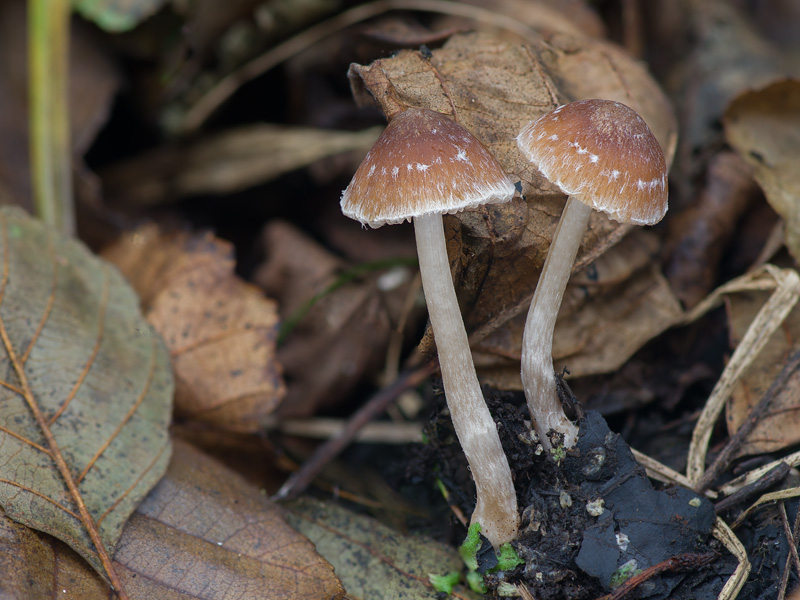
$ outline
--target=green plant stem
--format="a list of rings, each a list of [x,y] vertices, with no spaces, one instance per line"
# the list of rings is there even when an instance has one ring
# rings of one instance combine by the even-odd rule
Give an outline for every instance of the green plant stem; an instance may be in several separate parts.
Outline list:
[[[68,93],[70,6],[69,0],[28,0],[29,115],[30,123],[30,147],[33,197],[36,216],[53,227],[68,235],[74,235],[75,223],[72,193],[72,157],[69,126]]]

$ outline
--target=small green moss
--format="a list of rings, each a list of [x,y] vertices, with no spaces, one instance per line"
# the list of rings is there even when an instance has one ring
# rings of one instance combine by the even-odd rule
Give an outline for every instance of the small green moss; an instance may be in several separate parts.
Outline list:
[[[632,559],[621,566],[612,574],[609,585],[612,590],[617,588],[630,578],[642,572],[642,569],[637,569],[637,564],[636,560]]]
[[[482,544],[480,534],[481,527],[479,523],[475,522],[469,527],[467,536],[459,549],[459,553],[464,563],[469,571],[476,571],[478,567],[477,557],[477,553],[480,549]]]
[[[460,574],[456,570],[443,575],[433,574],[428,575],[430,581],[436,591],[442,593],[451,594],[455,585],[457,585],[460,579]]]
[[[520,558],[509,542],[500,547],[498,555],[498,565],[495,570],[502,571],[511,570],[517,566],[525,563],[525,561]]]

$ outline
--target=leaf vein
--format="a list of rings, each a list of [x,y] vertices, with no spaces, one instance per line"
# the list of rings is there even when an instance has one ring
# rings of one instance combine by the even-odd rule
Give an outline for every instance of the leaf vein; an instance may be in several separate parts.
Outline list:
[[[152,383],[157,362],[156,359],[157,353],[155,345],[155,338],[152,338],[151,347],[151,359],[148,374],[143,389],[125,416],[105,442],[101,446],[76,479],[76,483],[80,483],[85,477],[89,471],[99,458],[108,448],[121,431],[128,423],[146,397]]]
[[[4,483],[16,488],[20,489],[49,502],[73,517],[77,520],[81,522],[80,516],[70,509],[62,505],[58,502],[32,488],[20,484],[11,480],[0,478],[0,483]]]
[[[43,453],[47,455],[52,457],[50,450],[28,439],[1,425],[0,426],[0,432],[3,432],[15,438],[24,443],[33,447]]]

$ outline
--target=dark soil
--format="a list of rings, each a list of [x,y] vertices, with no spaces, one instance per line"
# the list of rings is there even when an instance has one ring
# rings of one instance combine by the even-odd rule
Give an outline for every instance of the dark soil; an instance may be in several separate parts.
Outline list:
[[[714,507],[704,498],[685,488],[655,489],[623,440],[610,430],[599,413],[590,412],[580,421],[580,440],[559,465],[543,451],[531,433],[524,401],[515,393],[492,393],[487,395],[514,475],[522,517],[520,536],[513,544],[524,564],[511,571],[485,577],[491,591],[504,581],[527,586],[534,598],[545,600],[602,598],[630,578],[625,598],[664,599],[715,598],[736,564],[710,535],[715,518]],[[451,426],[446,408],[442,405],[426,431],[429,442],[409,466],[410,473],[436,473],[450,493],[450,500],[468,516],[474,508],[474,487]],[[466,532],[454,531],[454,543],[458,545]]]

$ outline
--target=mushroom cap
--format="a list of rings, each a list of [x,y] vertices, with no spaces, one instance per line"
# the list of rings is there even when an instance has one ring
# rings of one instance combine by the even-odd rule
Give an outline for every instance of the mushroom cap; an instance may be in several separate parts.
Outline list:
[[[349,217],[376,228],[388,223],[393,224],[428,214],[457,212],[484,204],[510,201],[514,194],[515,187],[497,161],[481,142],[460,125],[440,113],[431,110],[415,108],[400,113],[392,119],[358,168],[351,182],[341,195],[341,211]]]
[[[517,138],[518,148],[543,175],[569,195],[621,222],[642,225],[653,225],[662,219],[668,208],[668,191],[666,162],[661,147],[643,119],[634,110],[621,103],[607,100],[589,99],[570,103],[557,108],[524,127]]]

